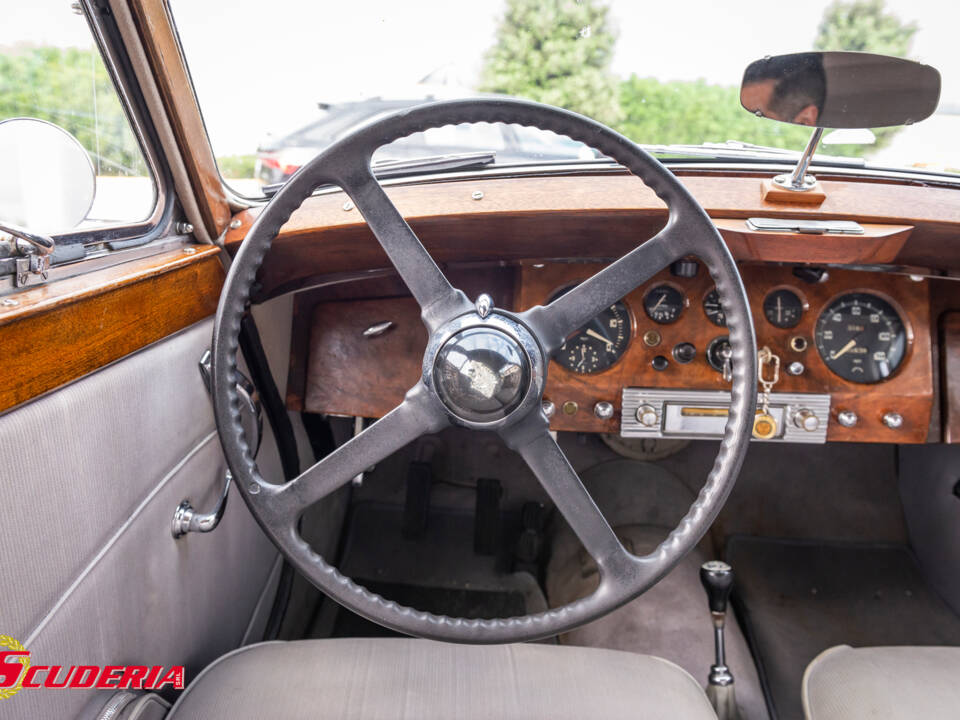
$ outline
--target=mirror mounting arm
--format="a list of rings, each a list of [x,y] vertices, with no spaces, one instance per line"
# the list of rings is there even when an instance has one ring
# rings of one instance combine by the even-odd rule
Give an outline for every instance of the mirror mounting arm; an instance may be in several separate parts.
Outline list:
[[[30,284],[30,274],[36,275],[45,281],[48,277],[50,261],[55,249],[55,241],[51,237],[37,234],[10,223],[0,222],[0,231],[4,232],[11,236],[25,241],[31,245],[34,252],[28,257],[18,259],[14,279],[15,287],[20,287]]]
[[[813,132],[804,151],[801,155],[793,171],[788,175],[778,175],[773,180],[773,184],[781,189],[793,192],[807,192],[813,190],[816,186],[816,178],[806,174],[824,131],[822,127],[816,127]]]

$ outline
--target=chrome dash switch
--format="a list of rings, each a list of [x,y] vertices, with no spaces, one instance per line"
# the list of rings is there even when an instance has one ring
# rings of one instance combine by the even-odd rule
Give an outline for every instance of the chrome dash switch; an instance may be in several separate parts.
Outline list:
[[[594,413],[597,418],[606,420],[612,418],[614,414],[614,407],[610,402],[604,401],[600,401],[595,404],[594,409]]]
[[[901,414],[896,412],[888,412],[883,415],[882,421],[889,429],[898,429],[903,426],[903,418]]]
[[[650,428],[656,426],[658,421],[658,416],[656,410],[652,406],[644,404],[637,408],[636,413],[636,420],[644,427]]]
[[[837,418],[840,425],[847,428],[851,428],[857,425],[859,418],[855,412],[848,410],[838,411]]]

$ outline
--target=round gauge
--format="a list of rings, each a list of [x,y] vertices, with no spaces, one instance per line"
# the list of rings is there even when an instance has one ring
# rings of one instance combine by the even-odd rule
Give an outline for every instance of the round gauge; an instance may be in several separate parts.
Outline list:
[[[799,324],[803,313],[803,302],[799,296],[791,290],[783,288],[772,291],[764,298],[763,308],[766,319],[773,325],[779,328],[792,328]]]
[[[860,383],[877,383],[891,376],[903,361],[907,346],[907,334],[905,326],[897,311],[885,300],[870,293],[850,293],[837,298],[821,314],[817,321],[814,337],[819,354],[831,371],[849,381]]]
[[[647,315],[654,321],[661,324],[670,324],[677,320],[684,306],[685,298],[682,292],[669,285],[660,285],[648,291],[644,299],[644,307]]]
[[[706,315],[711,322],[716,325],[722,327],[726,327],[726,319],[724,310],[720,302],[718,291],[714,288],[703,298],[703,308]]]
[[[595,373],[607,369],[620,359],[629,343],[631,332],[631,324],[628,310],[622,301],[618,301],[595,317],[576,333],[567,339],[554,356],[557,362],[570,371],[581,374]]]

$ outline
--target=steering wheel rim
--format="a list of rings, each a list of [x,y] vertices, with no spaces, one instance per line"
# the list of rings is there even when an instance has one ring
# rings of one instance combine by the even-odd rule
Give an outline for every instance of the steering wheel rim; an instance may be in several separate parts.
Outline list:
[[[641,594],[663,577],[706,533],[732,489],[749,444],[756,401],[757,365],[755,336],[746,293],[732,257],[710,219],[677,178],[658,161],[624,136],[586,117],[553,107],[515,99],[475,99],[434,103],[402,111],[360,129],[329,147],[296,173],[272,199],[250,229],[228,272],[216,317],[213,342],[214,411],[224,453],[242,497],[267,535],[308,580],[349,609],[379,624],[410,635],[448,641],[482,643],[530,641],[562,633],[600,617]],[[600,582],[595,593],[564,606],[520,617],[483,620],[436,615],[399,605],[353,582],[313,551],[297,532],[297,520],[305,509],[343,485],[361,471],[424,434],[436,432],[450,424],[499,432],[507,444],[521,455],[599,566]],[[338,185],[349,195],[419,304],[429,336],[421,377],[399,406],[292,481],[277,486],[263,480],[243,435],[236,384],[239,329],[257,272],[281,226],[318,186]],[[712,276],[727,317],[733,366],[730,410],[717,458],[699,495],[680,523],[652,553],[638,558],[622,546],[551,435],[540,405],[550,356],[570,334],[674,260],[692,254],[700,258]],[[370,162],[376,148],[416,132],[447,125],[478,122],[509,123],[549,130],[587,144],[622,164],[668,204],[668,224],[656,235],[548,305],[517,313],[488,307],[488,297],[474,305],[461,291],[453,288],[376,181]],[[506,343],[526,365],[527,379],[508,410],[478,419],[450,402],[439,358],[442,350],[469,331],[480,335],[479,343]]]

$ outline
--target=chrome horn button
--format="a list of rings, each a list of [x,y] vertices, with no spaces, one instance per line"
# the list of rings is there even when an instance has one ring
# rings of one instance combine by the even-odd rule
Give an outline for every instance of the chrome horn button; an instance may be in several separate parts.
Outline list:
[[[509,334],[493,327],[481,325],[464,329],[451,336],[438,351],[434,365],[433,379],[437,393],[444,405],[457,417],[476,423],[488,423],[502,419],[514,411],[526,397],[531,381],[530,361],[520,344]]]

